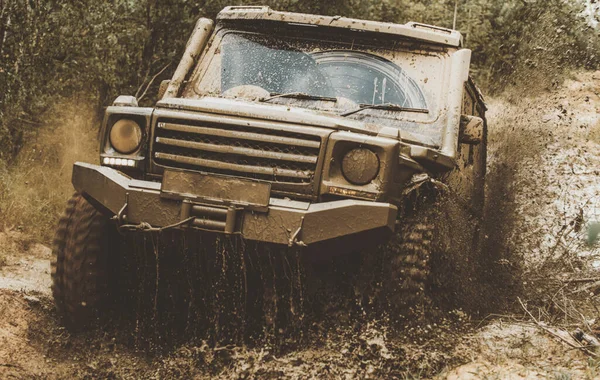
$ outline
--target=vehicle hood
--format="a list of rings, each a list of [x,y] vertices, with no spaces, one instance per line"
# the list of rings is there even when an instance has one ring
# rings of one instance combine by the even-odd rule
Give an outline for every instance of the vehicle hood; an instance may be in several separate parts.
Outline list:
[[[273,104],[261,103],[263,104],[224,98],[204,97],[199,99],[173,98],[164,99],[158,102],[156,107],[169,109],[193,111],[222,115],[243,117],[255,119],[268,120],[320,127],[361,133],[371,135],[378,135],[385,128],[375,125],[349,119],[326,112]],[[387,126],[386,130],[391,129]]]

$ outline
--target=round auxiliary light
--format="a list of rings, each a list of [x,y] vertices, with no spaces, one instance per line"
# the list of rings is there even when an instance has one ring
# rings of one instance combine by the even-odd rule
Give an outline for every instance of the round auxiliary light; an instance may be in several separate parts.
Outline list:
[[[344,156],[341,167],[343,176],[351,183],[355,185],[365,185],[371,182],[379,173],[380,164],[378,156],[370,150],[365,148],[356,148],[351,150]]]
[[[137,150],[141,144],[142,140],[142,130],[138,123],[132,120],[126,119],[121,119],[112,126],[109,137],[110,143],[117,152],[124,154],[130,154]]]

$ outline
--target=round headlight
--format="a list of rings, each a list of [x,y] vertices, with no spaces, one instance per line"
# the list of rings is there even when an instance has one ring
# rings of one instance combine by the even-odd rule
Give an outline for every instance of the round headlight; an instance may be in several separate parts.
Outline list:
[[[380,165],[378,156],[370,150],[365,148],[356,148],[346,153],[341,164],[342,173],[349,182],[355,185],[365,185],[371,182],[378,174]]]
[[[121,119],[114,124],[111,129],[109,138],[111,146],[118,152],[124,154],[128,154],[132,153],[138,149],[142,141],[142,130],[138,123],[132,120],[126,119]]]

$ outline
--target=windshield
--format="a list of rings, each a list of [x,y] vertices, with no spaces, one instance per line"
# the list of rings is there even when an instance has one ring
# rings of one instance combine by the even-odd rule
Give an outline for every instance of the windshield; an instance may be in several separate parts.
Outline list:
[[[424,52],[364,48],[354,44],[336,43],[268,36],[261,34],[226,31],[209,53],[205,68],[198,70],[193,80],[193,93],[198,96],[220,96],[289,105],[343,114],[367,105],[391,105],[387,107],[366,109],[347,117],[367,122],[399,128],[426,136],[429,143],[437,145],[440,131],[430,125],[436,117],[440,80],[443,69],[441,58]]]

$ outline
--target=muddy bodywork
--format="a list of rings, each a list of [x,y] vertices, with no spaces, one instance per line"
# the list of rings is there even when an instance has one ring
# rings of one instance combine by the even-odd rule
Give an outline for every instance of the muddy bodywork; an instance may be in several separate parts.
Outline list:
[[[405,195],[416,175],[426,175],[446,183],[476,211],[481,203],[485,170],[477,157],[485,153],[485,106],[474,84],[468,78],[470,51],[462,48],[459,32],[413,23],[401,25],[272,11],[264,7],[227,7],[219,16],[217,24],[202,18],[197,24],[178,68],[155,107],[142,108],[130,97],[121,97],[106,111],[100,148],[102,166],[78,163],[74,166],[73,183],[76,189],[123,225],[143,229],[167,227],[190,228],[242,235],[246,239],[293,245],[306,245],[348,237],[370,231],[393,231]],[[231,71],[227,54],[240,53],[231,46],[243,49],[254,46],[274,57],[296,57],[310,61],[310,69],[349,70],[346,66],[336,66],[352,60],[352,71],[363,67],[391,74],[381,82],[375,77],[372,105],[346,94],[331,93],[345,89],[335,85],[335,77],[326,78],[330,88],[318,94],[292,93],[269,91],[250,80],[225,92],[225,82],[239,79],[226,77]],[[141,129],[143,138],[133,153],[118,153],[111,144],[111,129],[120,120],[133,120]],[[376,104],[387,107],[386,90],[388,98],[405,96],[403,105],[384,110],[367,109]],[[273,42],[271,34],[284,36],[284,48]],[[306,27],[311,26],[311,40],[306,40]],[[419,70],[419,60],[432,71]],[[394,75],[403,78],[395,88]],[[375,47],[365,45],[365,40],[372,40]]]
[[[297,244],[302,245],[315,243],[380,228],[393,229],[398,208],[388,203],[351,200],[342,200],[313,204],[305,202],[269,198],[269,187],[262,183],[199,174],[193,175],[181,172],[166,172],[163,184],[153,182],[131,179],[113,169],[78,162],[74,169],[73,182],[76,189],[83,192],[95,202],[99,202],[107,211],[118,216],[122,224],[145,222],[149,226],[170,226],[186,220],[187,227],[230,234],[241,234],[245,239],[290,245]],[[194,189],[200,188],[209,189],[201,195],[195,194]],[[233,201],[227,198],[236,198],[241,200]],[[144,229],[145,225],[140,225],[140,230]],[[364,215],[360,219],[355,215]],[[222,198],[215,199],[222,193]]]

